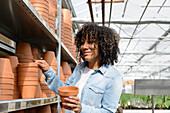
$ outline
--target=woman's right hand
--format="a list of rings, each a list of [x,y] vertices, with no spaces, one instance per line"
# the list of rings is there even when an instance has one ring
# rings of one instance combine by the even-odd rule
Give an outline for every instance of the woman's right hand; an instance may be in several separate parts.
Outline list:
[[[34,62],[38,64],[38,67],[43,71],[41,72],[45,72],[49,70],[50,68],[50,67],[46,61],[44,60],[35,60]]]

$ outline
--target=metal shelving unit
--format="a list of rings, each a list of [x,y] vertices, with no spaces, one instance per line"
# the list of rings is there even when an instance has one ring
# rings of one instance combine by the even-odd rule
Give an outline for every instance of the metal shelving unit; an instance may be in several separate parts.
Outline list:
[[[54,32],[49,26],[43,19],[39,14],[28,0],[3,0],[5,1],[1,1],[0,8],[1,9],[0,12],[1,17],[0,20],[0,32],[12,40],[16,42],[27,42],[31,44],[33,46],[39,48],[43,52],[46,50],[56,51],[57,46],[59,41],[57,36]],[[61,41],[61,59],[62,61],[66,61],[75,66],[77,62],[74,57],[73,57],[69,51]]]
[[[1,14],[0,23],[0,33],[17,43],[21,42],[25,42],[30,43],[32,47],[36,47],[40,49],[42,53],[43,52],[47,50],[53,51],[56,52],[58,48],[59,40],[57,36],[54,32],[49,26],[43,19],[28,0],[2,0],[0,6],[0,16]],[[2,113],[20,110],[34,107],[41,106],[58,102],[57,98],[52,97],[54,98],[48,97],[50,98],[45,98],[25,99],[21,99],[5,101],[0,101],[0,113]],[[64,44],[61,41],[61,61],[66,61],[74,68],[77,63],[76,59],[74,58]],[[2,43],[0,46],[1,48],[9,51],[13,53],[15,53],[15,48],[9,49],[8,48],[4,43],[2,47],[1,47]]]
[[[56,103],[58,102],[57,98],[51,97],[47,97],[49,98],[43,98],[27,99],[19,99],[7,101],[0,101],[0,113],[3,113],[15,111],[25,109],[36,107],[50,104]]]

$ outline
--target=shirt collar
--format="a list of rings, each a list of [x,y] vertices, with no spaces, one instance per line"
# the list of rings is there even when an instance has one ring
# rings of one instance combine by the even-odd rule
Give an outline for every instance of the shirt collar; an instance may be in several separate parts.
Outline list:
[[[100,68],[95,70],[95,71],[99,71],[102,75],[105,73],[108,67],[108,65],[102,65]],[[83,72],[85,67],[86,67],[87,62],[82,62],[80,65],[81,74]]]

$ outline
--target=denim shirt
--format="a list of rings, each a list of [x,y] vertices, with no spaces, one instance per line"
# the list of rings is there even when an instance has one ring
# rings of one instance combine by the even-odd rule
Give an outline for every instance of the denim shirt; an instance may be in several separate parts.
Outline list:
[[[81,113],[115,113],[117,110],[117,108],[120,96],[122,91],[123,81],[121,74],[111,65],[105,65],[107,66],[102,66],[98,69],[94,70],[94,71],[90,76],[87,81],[82,91],[81,97],[81,101],[82,109]],[[83,62],[79,64],[78,64],[74,70],[73,73],[66,83],[63,83],[53,70],[51,67],[48,71],[44,72],[44,74],[46,77],[45,81],[50,89],[56,93],[57,95],[58,93],[58,88],[62,86],[75,86],[76,82],[77,83],[81,76],[86,65],[86,64],[87,63]],[[69,110],[66,110],[66,113],[70,113]]]

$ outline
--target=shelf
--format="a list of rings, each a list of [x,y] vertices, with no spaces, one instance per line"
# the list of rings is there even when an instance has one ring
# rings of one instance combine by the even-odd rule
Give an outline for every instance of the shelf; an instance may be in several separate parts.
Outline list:
[[[43,52],[47,50],[56,51],[56,50],[58,43],[58,38],[56,34],[54,32],[49,26],[43,19],[39,14],[28,0],[2,0],[0,6],[0,12],[1,16],[0,21],[0,32],[12,40],[16,42],[26,42],[30,43],[33,47],[36,47],[43,51]],[[72,64],[76,65],[78,63],[68,50],[62,42],[61,49],[61,59],[62,61],[66,61]]]
[[[58,99],[53,97],[49,97],[47,98],[43,98],[27,99],[20,99],[5,101],[0,101],[0,113],[15,111],[25,109],[36,107],[45,105],[50,104],[57,103],[58,101]]]

